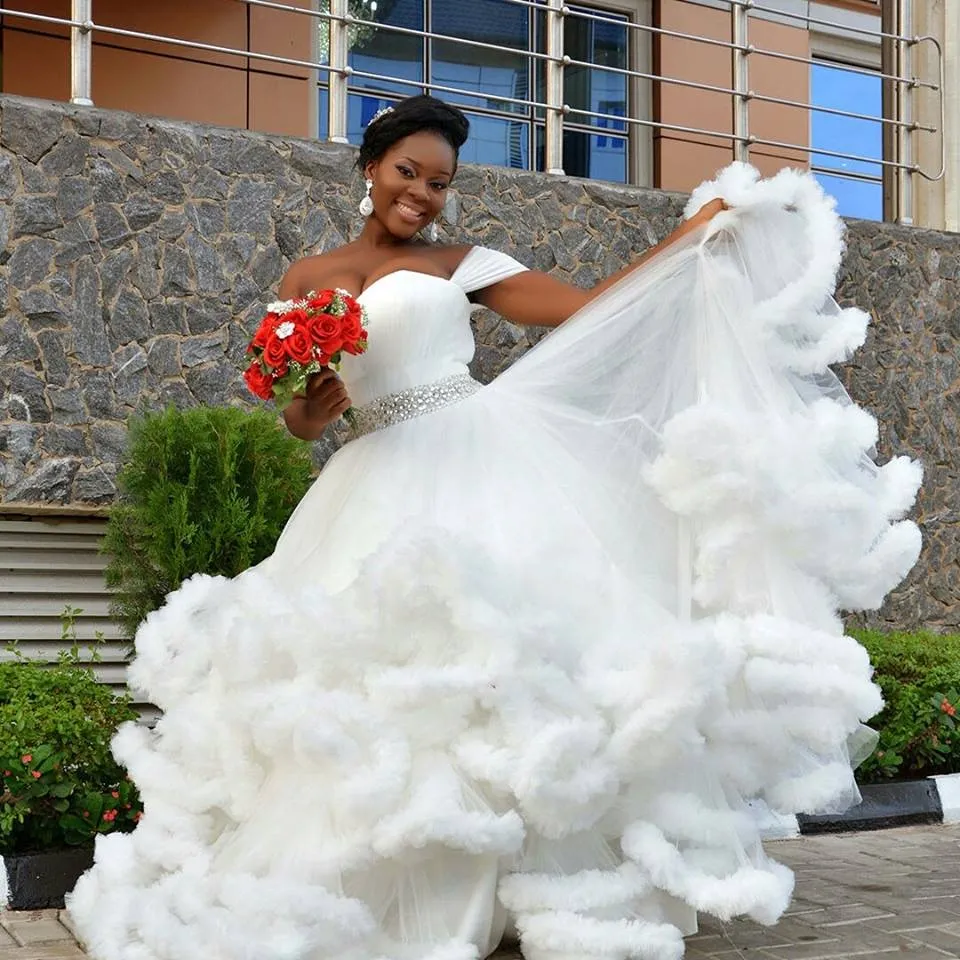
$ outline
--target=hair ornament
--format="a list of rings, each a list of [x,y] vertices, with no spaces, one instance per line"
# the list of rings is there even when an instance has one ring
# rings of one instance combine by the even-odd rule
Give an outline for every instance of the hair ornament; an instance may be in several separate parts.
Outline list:
[[[395,109],[391,106],[387,106],[377,111],[370,120],[366,126],[369,127],[376,123],[380,119],[386,115],[392,113]]]

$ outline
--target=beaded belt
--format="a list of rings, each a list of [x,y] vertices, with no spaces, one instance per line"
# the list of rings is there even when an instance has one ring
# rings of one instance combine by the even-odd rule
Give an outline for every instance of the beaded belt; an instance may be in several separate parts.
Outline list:
[[[430,413],[465,399],[481,389],[481,384],[466,373],[449,376],[436,381],[379,397],[367,404],[350,410],[347,417],[354,438]]]

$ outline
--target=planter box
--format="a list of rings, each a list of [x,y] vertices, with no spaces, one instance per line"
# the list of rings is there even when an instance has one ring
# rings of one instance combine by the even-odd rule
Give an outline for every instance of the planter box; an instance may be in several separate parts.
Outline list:
[[[9,856],[0,858],[6,878],[0,877],[0,909],[4,906],[2,896],[5,878],[7,908],[11,910],[31,910],[53,908],[63,908],[65,895],[71,891],[79,878],[93,863],[93,847],[82,847],[57,851]]]

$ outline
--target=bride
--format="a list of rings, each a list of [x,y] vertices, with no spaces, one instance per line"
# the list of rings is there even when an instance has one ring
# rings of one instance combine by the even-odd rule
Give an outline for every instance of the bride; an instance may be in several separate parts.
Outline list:
[[[130,682],[164,710],[155,730],[127,726],[113,747],[142,792],[146,814],[133,834],[100,837],[94,865],[68,903],[79,935],[97,960],[471,960],[488,955],[515,928],[527,960],[679,958],[698,911],[774,923],[790,901],[792,874],[764,855],[751,803],[784,812],[840,810],[858,798],[850,768],[870,745],[864,721],[881,707],[865,651],[844,634],[837,610],[876,607],[916,560],[920,534],[907,520],[921,470],[903,457],[875,466],[876,422],[848,399],[828,367],[864,342],[866,315],[830,299],[842,248],[842,225],[812,177],[788,170],[767,181],[737,164],[693,193],[685,225],[644,258],[591,290],[575,289],[489,249],[425,244],[417,237],[439,215],[469,128],[461,112],[430,97],[412,97],[371,121],[361,148],[367,223],[355,243],[292,265],[280,296],[339,286],[358,296],[369,313],[369,351],[318,377],[284,414],[291,433],[310,440],[352,405],[356,436],[333,457],[294,513],[270,558],[234,579],[194,575],[139,629]],[[471,379],[471,310],[485,305],[516,323],[557,328],[487,387]]]

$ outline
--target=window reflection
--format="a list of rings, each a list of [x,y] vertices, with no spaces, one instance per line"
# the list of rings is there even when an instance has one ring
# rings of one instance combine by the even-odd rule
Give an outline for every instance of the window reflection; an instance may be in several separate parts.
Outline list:
[[[485,108],[490,110],[528,114],[528,106],[487,97],[491,95],[518,100],[529,100],[528,58],[523,54],[463,45],[444,40],[433,40],[431,44],[431,81],[440,85],[478,92],[476,96],[444,93],[444,98],[459,105]],[[501,0],[432,0],[432,32],[509,48],[519,51],[528,51],[530,43],[529,14],[526,7]]]
[[[810,100],[812,104],[877,117],[879,120],[866,120],[815,111],[811,111],[811,145],[815,151],[819,149],[852,154],[869,159],[857,160],[837,157],[815,152],[811,155],[811,164],[818,180],[827,192],[837,198],[837,208],[840,215],[882,220],[882,165],[869,161],[882,158],[882,128],[881,81],[879,75],[851,71],[838,64],[822,62],[812,65],[810,79]]]
[[[348,0],[350,13],[362,22],[349,27],[349,65],[356,71],[390,79],[352,75],[349,79],[348,140],[358,144],[371,117],[398,98],[425,91],[427,82],[440,87],[460,89],[462,94],[438,90],[437,95],[466,109],[471,123],[471,136],[461,153],[463,161],[522,169],[543,168],[543,111],[531,109],[530,101],[545,98],[543,60],[527,58],[525,52],[545,52],[545,17],[532,7],[503,0]],[[570,66],[565,72],[565,99],[573,108],[564,134],[565,168],[570,175],[626,182],[629,169],[627,77],[597,68]],[[564,20],[566,50],[575,61],[627,69],[629,44],[626,16],[591,7],[604,21],[574,15],[588,9],[577,7]],[[388,30],[389,26],[452,36],[502,48],[473,47],[446,40],[429,40]],[[321,74],[319,113],[321,136],[328,130],[329,98],[325,75]],[[319,22],[319,55],[321,62],[329,62],[329,25]],[[329,11],[329,0],[319,0],[318,10]]]

